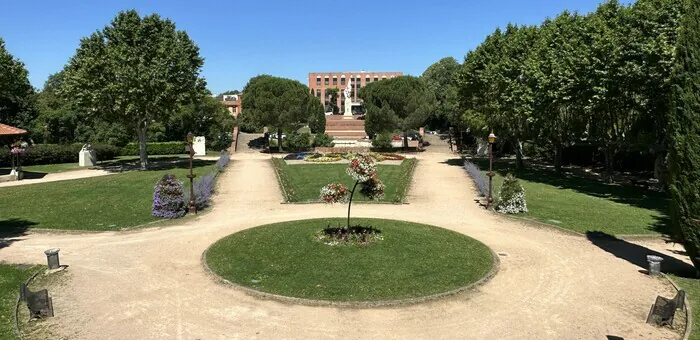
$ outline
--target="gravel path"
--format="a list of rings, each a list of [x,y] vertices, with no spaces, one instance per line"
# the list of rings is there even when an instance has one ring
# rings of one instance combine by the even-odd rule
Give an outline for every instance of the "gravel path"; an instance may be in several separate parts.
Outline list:
[[[110,232],[95,234],[31,234],[0,250],[0,260],[18,263],[45,263],[43,249],[61,247],[61,262],[69,265],[69,283],[52,290],[56,317],[48,321],[55,326],[56,336],[73,339],[400,339],[604,339],[609,335],[633,339],[678,339],[679,335],[670,330],[651,327],[644,323],[650,306],[657,294],[671,296],[675,293],[667,282],[641,274],[640,267],[631,263],[613,249],[603,250],[587,239],[546,228],[537,228],[489,213],[473,204],[474,189],[461,167],[446,164],[451,155],[439,152],[447,149],[436,140],[430,148],[436,152],[421,153],[409,197],[410,205],[359,205],[353,209],[354,216],[400,219],[445,227],[474,237],[501,254],[501,270],[491,281],[472,292],[432,302],[400,308],[352,309],[292,305],[256,298],[216,282],[206,274],[200,263],[202,252],[215,241],[231,233],[262,224],[305,218],[343,216],[345,206],[280,204],[281,196],[268,156],[252,153],[237,153],[226,173],[221,177],[219,194],[212,210],[183,225],[129,232]],[[646,240],[642,245],[669,254],[674,248],[659,241]]]

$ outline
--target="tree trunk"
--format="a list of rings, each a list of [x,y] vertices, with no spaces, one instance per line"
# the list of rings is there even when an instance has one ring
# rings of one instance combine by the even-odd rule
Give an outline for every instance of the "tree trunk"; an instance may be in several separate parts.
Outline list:
[[[607,146],[604,151],[605,159],[606,180],[609,184],[614,182],[614,157],[615,151],[613,147]]]
[[[139,140],[139,151],[141,170],[146,170],[148,166],[147,149],[146,150],[147,142],[147,122],[143,121],[145,122],[140,123],[137,128],[137,132]]]
[[[562,170],[562,169],[563,148],[560,144],[555,146],[555,156],[554,163],[555,171],[557,174],[561,174]]]
[[[282,145],[282,128],[280,127],[278,127],[277,137],[278,143],[278,152],[282,153],[283,150]]]
[[[515,141],[516,161],[516,169],[522,169],[524,166],[523,155],[523,151],[522,140],[521,142],[519,138],[516,138]]]
[[[408,136],[407,131],[404,131],[403,134],[404,135],[403,142],[403,147],[404,151],[407,151],[408,149]]]

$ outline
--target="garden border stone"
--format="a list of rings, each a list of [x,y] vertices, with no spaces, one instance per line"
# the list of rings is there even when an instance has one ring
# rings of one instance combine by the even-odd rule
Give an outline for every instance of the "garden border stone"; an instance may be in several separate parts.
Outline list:
[[[289,304],[297,304],[309,306],[326,307],[361,308],[398,307],[428,302],[460,294],[470,292],[488,282],[497,274],[500,269],[500,259],[497,253],[489,246],[477,239],[471,238],[484,245],[490,251],[492,258],[492,266],[488,273],[480,279],[465,286],[448,291],[420,297],[394,300],[360,301],[339,301],[299,298],[264,292],[234,283],[221,277],[212,270],[208,265],[206,260],[208,252],[213,245],[221,239],[215,241],[205,249],[200,258],[200,262],[206,274],[212,278],[216,283],[242,291],[249,295],[259,299],[276,301]],[[295,220],[279,221],[280,223],[297,221]],[[433,225],[429,225],[434,227],[451,230]],[[251,229],[259,226],[254,226],[243,230]],[[471,236],[461,233],[466,236],[471,237]]]

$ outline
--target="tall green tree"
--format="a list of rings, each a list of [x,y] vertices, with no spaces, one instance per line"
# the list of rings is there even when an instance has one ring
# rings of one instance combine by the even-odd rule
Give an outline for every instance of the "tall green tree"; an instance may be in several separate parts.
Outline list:
[[[0,122],[25,129],[29,129],[32,121],[36,116],[36,111],[35,106],[36,96],[35,92],[28,79],[28,72],[22,62],[12,56],[6,49],[4,40],[0,39]]]
[[[431,129],[436,129],[445,130],[451,125],[456,125],[461,127],[461,115],[458,108],[457,83],[457,77],[460,65],[454,57],[447,57],[440,60],[427,68],[421,76],[421,78],[425,83],[428,90],[432,92],[436,101],[434,110],[430,114],[426,126]]]
[[[537,143],[554,151],[554,164],[556,172],[561,172],[563,150],[573,142],[582,138],[588,121],[585,108],[587,101],[585,92],[588,87],[584,73],[586,69],[588,49],[586,47],[585,17],[575,14],[564,12],[552,20],[545,21],[538,30],[535,42],[532,46],[532,52],[525,61],[525,79],[532,90],[534,111],[538,113],[532,116],[532,132]]]
[[[688,10],[682,23],[677,46],[675,67],[672,78],[673,90],[673,101],[668,117],[668,126],[670,153],[670,174],[669,189],[672,199],[672,220],[675,227],[682,234],[685,249],[696,268],[700,268],[700,3],[696,1],[687,0]]]
[[[141,18],[135,10],[129,10],[118,14],[108,26],[81,40],[80,46],[67,65],[64,83],[65,93],[75,99],[78,106],[109,121],[118,122],[128,126],[136,132],[139,140],[141,169],[146,169],[148,164],[146,147],[148,127],[154,122],[163,122],[183,106],[191,102],[205,91],[205,82],[199,76],[203,62],[198,48],[185,32],[177,30],[174,23],[155,14]]]
[[[375,133],[391,132],[398,129],[404,133],[404,148],[408,148],[408,131],[412,129],[418,129],[427,119],[435,106],[435,99],[433,93],[429,91],[421,79],[413,76],[401,76],[395,78],[374,82],[360,89],[359,95],[363,100],[367,111],[365,125],[366,133],[371,136]]]
[[[339,94],[339,90],[336,86],[335,88],[329,88],[325,90],[326,96],[328,97],[329,101],[328,105],[326,109],[326,112],[331,112],[334,114],[338,114],[339,112],[339,108],[337,104],[338,94]]]
[[[308,100],[309,127],[312,133],[324,133],[326,125],[326,118],[324,106],[320,99],[312,96]]]
[[[295,80],[264,75],[260,75],[250,79],[243,91],[245,98],[242,102],[243,119],[256,125],[277,128],[278,147],[280,152],[282,151],[282,134],[284,130],[293,131],[310,122],[310,107],[314,103],[308,87]]]

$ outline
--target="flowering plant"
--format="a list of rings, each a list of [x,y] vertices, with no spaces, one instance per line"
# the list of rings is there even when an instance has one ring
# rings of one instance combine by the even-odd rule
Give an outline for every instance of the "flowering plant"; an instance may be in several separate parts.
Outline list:
[[[324,202],[329,203],[336,203],[343,202],[346,200],[348,192],[348,188],[340,183],[331,183],[321,188],[320,193],[320,197]]]
[[[175,175],[163,175],[162,179],[157,182],[154,188],[154,192],[152,208],[152,215],[156,217],[169,218],[178,218],[185,215],[185,204],[183,182],[177,181]]]
[[[357,154],[351,161],[346,171],[347,174],[352,177],[355,181],[353,188],[349,191],[348,208],[348,215],[346,229],[350,228],[350,211],[354,194],[358,185],[362,185],[360,192],[369,198],[378,200],[384,196],[384,185],[378,178],[376,161],[373,157],[363,154]],[[321,188],[320,194],[321,199],[328,203],[344,202],[348,192],[348,188],[339,183],[331,183]]]
[[[500,190],[495,208],[496,211],[507,214],[514,214],[528,212],[525,197],[525,190],[519,183],[517,179],[511,174],[507,174],[504,180]]]
[[[366,182],[372,178],[376,173],[377,171],[377,165],[375,160],[373,157],[362,154],[360,154],[351,160],[350,164],[346,171],[352,178],[360,183]]]

